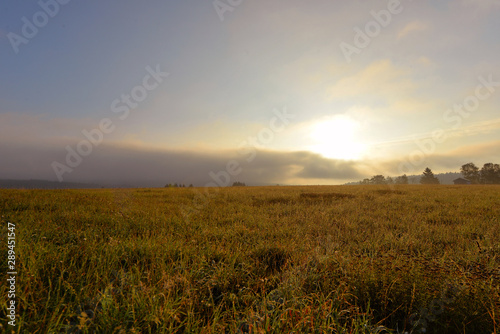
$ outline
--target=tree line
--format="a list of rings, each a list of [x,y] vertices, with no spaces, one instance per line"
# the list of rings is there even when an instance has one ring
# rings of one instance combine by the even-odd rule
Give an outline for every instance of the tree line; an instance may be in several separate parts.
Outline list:
[[[484,164],[482,168],[477,167],[474,163],[470,162],[461,166],[460,172],[466,180],[470,181],[471,184],[500,184],[500,164],[488,163]],[[363,185],[374,184],[409,184],[407,174],[393,178],[389,176],[386,177],[382,175],[375,175],[371,178],[366,178],[358,183]],[[420,184],[440,184],[439,180],[433,173],[431,169],[427,167],[424,171],[420,179]]]
[[[187,186],[184,184],[176,184],[178,183],[170,184],[170,183],[163,186],[166,188],[183,188]],[[232,186],[234,187],[238,187],[245,186],[247,185],[243,182],[241,182],[235,181],[237,182],[233,182]],[[187,187],[193,187],[193,184],[191,184]]]
[[[366,178],[363,180],[359,182],[359,183],[363,185],[374,184],[408,184],[408,178],[405,173],[404,175],[394,178],[390,177],[390,176],[386,177],[382,175],[376,175],[371,178]]]
[[[172,184],[167,184],[166,183],[165,188],[171,188],[186,187],[185,184],[179,184],[176,183]],[[191,184],[187,187],[193,187],[193,185]]]
[[[401,184],[409,184],[408,175],[404,174],[395,178],[388,176],[386,177],[382,175],[376,175],[371,178],[366,178],[358,183],[362,185],[376,184],[374,185]],[[440,184],[439,179],[435,176],[430,168],[426,168],[423,173],[420,179],[420,184]]]
[[[465,179],[471,182],[471,184],[500,184],[500,164],[486,163],[480,170],[474,163],[470,162],[462,166],[460,171]]]

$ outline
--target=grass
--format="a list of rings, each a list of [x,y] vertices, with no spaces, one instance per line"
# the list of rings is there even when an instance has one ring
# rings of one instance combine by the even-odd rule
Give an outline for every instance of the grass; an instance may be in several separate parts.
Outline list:
[[[16,223],[17,288],[18,318],[14,333],[422,333],[499,333],[500,326],[500,186],[415,186],[389,186],[238,187],[213,190],[188,188],[115,190],[0,190],[1,236],[7,236],[6,222]],[[0,331],[10,332],[6,317],[7,298],[1,298]],[[7,259],[4,255],[0,260],[2,274],[6,272]],[[7,285],[0,285],[0,296],[7,296]]]

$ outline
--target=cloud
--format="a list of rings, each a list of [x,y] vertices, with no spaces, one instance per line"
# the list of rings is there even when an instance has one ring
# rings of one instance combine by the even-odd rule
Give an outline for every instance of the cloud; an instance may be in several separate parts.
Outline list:
[[[432,139],[434,131],[442,131],[442,136],[446,138],[446,140],[452,139],[456,140],[458,138],[469,137],[478,135],[487,134],[500,130],[500,118],[486,121],[477,122],[466,126],[462,126],[458,128],[446,128],[448,129],[437,128],[431,132],[413,134],[408,136],[401,137],[373,144],[374,147],[390,146],[405,145],[403,144],[413,143],[418,140]]]
[[[411,73],[409,70],[396,66],[388,59],[384,59],[373,62],[360,71],[353,75],[342,78],[334,85],[329,88],[329,96],[331,99],[350,98],[363,95],[374,95],[387,98],[401,93],[405,93],[415,87],[414,83],[409,78]]]
[[[311,154],[305,160],[301,161],[303,165],[303,169],[295,175],[298,177],[305,179],[350,179],[359,177],[362,175],[355,167],[357,163],[353,162],[329,159],[322,158]]]
[[[409,160],[406,155],[378,160],[350,161],[327,159],[318,154],[305,151],[248,150],[244,152],[235,150],[204,151],[186,150],[167,150],[151,149],[141,146],[114,145],[106,143],[94,148],[89,156],[83,158],[83,162],[70,173],[64,174],[64,181],[94,183],[112,187],[121,186],[160,187],[168,183],[194,184],[200,186],[217,183],[224,185],[239,181],[249,185],[284,184],[340,184],[350,181],[356,181],[375,174],[394,175],[402,174],[399,169],[400,164]],[[50,165],[56,160],[64,165],[67,153],[62,146],[51,146],[34,143],[30,145],[0,142],[0,179],[35,179],[56,180],[56,174]],[[414,166],[409,174],[419,174],[427,165],[436,172],[457,171],[462,164],[472,161],[479,165],[488,162],[500,162],[500,141],[494,140],[455,147],[447,153],[436,152],[425,156],[425,160]],[[237,166],[227,167],[236,162]],[[230,174],[233,169],[238,172]]]
[[[484,163],[489,162],[500,163],[500,140],[493,140],[495,141],[483,142],[478,144],[466,145],[451,151],[446,155],[451,156],[467,157],[477,161],[481,161]]]
[[[327,89],[327,95],[330,101],[345,103],[353,103],[362,104],[370,106],[383,106],[385,116],[397,114],[422,113],[422,111],[432,112],[439,103],[439,98],[431,95],[435,93],[431,91],[426,91],[422,89],[432,83],[433,78],[427,78],[418,77],[418,73],[425,65],[412,64],[412,66],[396,65],[389,59],[383,59],[372,62],[367,66],[353,74],[345,76]]]
[[[421,56],[416,60],[417,64],[426,67],[431,66],[435,66],[435,64],[432,60],[427,57],[423,56]]]
[[[500,6],[500,0],[462,0],[462,4],[466,7],[468,7],[472,6],[477,8],[478,9],[485,10],[496,7],[499,8]]]
[[[372,172],[372,174],[397,175],[405,173],[409,175],[414,174],[420,174],[427,166],[437,173],[446,172],[457,172],[462,165],[471,161],[480,166],[487,162],[500,163],[500,140],[492,140],[466,145],[460,145],[454,149],[446,152],[438,152],[430,154],[425,154],[421,151],[415,150],[408,154],[380,161],[366,161],[367,165],[375,168],[378,173]]]
[[[425,23],[421,21],[413,21],[409,23],[403,28],[403,29],[399,31],[398,35],[398,39],[401,39],[407,36],[412,33],[428,30],[428,25]]]
[[[65,182],[86,182],[114,186],[122,185],[147,187],[152,186],[161,186],[167,183],[192,183],[199,186],[212,182],[226,182],[229,170],[227,166],[230,161],[237,161],[239,173],[230,177],[229,183],[240,181],[255,185],[281,183],[299,183],[303,184],[319,182],[334,184],[354,178],[359,178],[362,174],[357,170],[356,162],[336,161],[327,159],[310,152],[255,151],[255,159],[249,162],[253,153],[249,151],[244,153],[233,150],[220,151],[154,150],[141,147],[120,146],[103,144],[94,148],[91,154],[83,158],[83,162],[71,172],[63,175]],[[37,179],[56,180],[56,174],[50,165],[55,161],[64,164],[68,152],[35,144],[29,146],[12,144],[8,145],[1,143],[0,148],[2,159],[0,166],[0,179]]]

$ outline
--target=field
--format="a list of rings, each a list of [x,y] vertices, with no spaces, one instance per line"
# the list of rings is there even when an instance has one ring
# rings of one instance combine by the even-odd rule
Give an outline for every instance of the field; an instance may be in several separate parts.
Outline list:
[[[17,280],[16,286],[17,314],[15,333],[420,333],[499,333],[500,326],[500,186],[428,186],[385,186],[231,187],[211,191],[210,196],[204,195],[208,190],[199,188],[67,190],[0,190],[1,235],[3,254],[1,261],[2,278],[6,276],[7,221],[15,224]],[[14,328],[7,324],[7,285],[1,284],[0,332],[9,332]]]

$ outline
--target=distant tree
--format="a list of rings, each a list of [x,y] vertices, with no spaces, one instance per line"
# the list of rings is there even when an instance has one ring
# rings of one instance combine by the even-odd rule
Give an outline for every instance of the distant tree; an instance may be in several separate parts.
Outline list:
[[[386,183],[389,184],[394,184],[394,181],[392,177],[388,176],[386,179]]]
[[[165,188],[167,188],[171,187],[171,184],[167,184],[166,183]]]
[[[401,176],[398,176],[395,181],[396,184],[408,184],[409,182],[408,183],[408,178],[406,174],[405,174]]]
[[[190,184],[189,187],[192,188],[193,186],[193,184]]]
[[[178,186],[178,184],[176,183],[174,183],[173,187],[177,188]]]
[[[479,169],[474,163],[470,162],[461,166],[461,170],[460,171],[465,179],[469,180],[472,184],[477,184],[479,183],[481,179],[481,175]]]
[[[370,183],[373,184],[386,184],[387,182],[384,176],[382,175],[375,175],[370,179]]]
[[[440,184],[439,180],[438,178],[434,176],[433,172],[428,168],[426,168],[423,173],[423,175],[420,180],[420,183],[423,184]]]
[[[500,184],[500,165],[491,163],[487,163],[486,162],[480,171],[480,179],[481,183],[486,184]]]
[[[246,184],[242,182],[237,182],[239,181],[235,182],[231,185],[234,187],[239,186],[246,186]]]
[[[360,184],[365,185],[371,184],[370,183],[370,179],[366,178],[364,180],[360,181]]]

